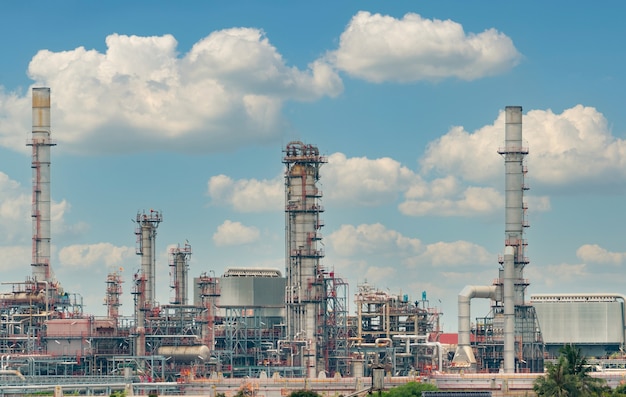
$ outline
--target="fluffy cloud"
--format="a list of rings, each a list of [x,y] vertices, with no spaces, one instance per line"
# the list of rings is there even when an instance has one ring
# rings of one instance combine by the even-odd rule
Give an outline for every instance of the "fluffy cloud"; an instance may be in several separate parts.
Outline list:
[[[465,241],[456,241],[454,242],[438,242],[426,245],[420,254],[405,261],[408,265],[415,266],[451,267],[463,265],[495,265],[497,262],[497,255],[488,252],[484,247]]]
[[[395,160],[387,157],[375,159],[370,159],[363,157],[347,158],[343,153],[334,153],[328,157],[328,164],[323,167],[323,181],[326,188],[324,200],[340,205],[346,203],[368,206],[381,204],[395,201],[400,192],[404,191],[407,185],[422,183],[419,176]]]
[[[31,195],[17,182],[11,179],[4,173],[0,172],[0,202],[0,230],[5,237],[2,242],[12,244],[18,243],[23,244],[30,242],[31,234],[31,220],[30,216],[31,210]]]
[[[55,139],[63,141],[65,150],[81,154],[161,149],[209,152],[232,148],[244,142],[251,144],[277,139],[286,128],[281,112],[283,102],[289,100],[310,101],[321,97],[338,95],[343,89],[341,80],[329,65],[321,60],[314,60],[305,71],[288,66],[261,30],[248,28],[233,28],[214,32],[195,44],[189,52],[179,57],[176,39],[171,35],[144,37],[113,34],[106,38],[107,51],[103,53],[81,47],[63,52],[40,50],[29,64],[29,76],[39,84],[52,87],[53,125]],[[11,93],[0,92],[0,144],[23,151],[23,131],[27,131],[30,107],[30,92],[26,97]]]
[[[118,247],[108,243],[98,243],[90,245],[72,245],[62,248],[59,252],[59,259],[62,267],[82,267],[89,268],[100,265],[108,267],[119,266],[134,259],[136,255],[135,248],[122,246]]]
[[[248,227],[239,222],[235,222],[228,220],[226,220],[218,227],[216,232],[213,235],[213,239],[216,245],[219,246],[245,245],[254,242],[258,240],[260,236],[259,230],[255,227]]]
[[[32,236],[32,220],[31,216],[32,206],[32,194],[30,190],[24,187],[19,183],[11,179],[4,173],[0,172],[0,231],[4,236],[2,244],[25,244],[30,245]],[[58,202],[53,200],[51,203],[51,233],[57,238],[82,233],[89,227],[84,223],[80,223],[69,225],[65,223],[65,216],[70,207],[69,203],[65,200]]]
[[[405,201],[399,205],[399,209],[403,214],[413,216],[477,216],[491,213],[503,207],[504,197],[498,190],[490,187],[483,188],[479,187],[463,187],[456,178],[450,176],[445,178],[437,179],[428,184],[423,184],[411,187],[405,194]]]
[[[232,206],[235,211],[242,212],[272,211],[284,209],[284,184],[281,178],[260,181],[255,179],[233,181],[230,177],[223,175],[218,175],[210,178],[208,185],[208,194],[213,204]]]
[[[626,253],[622,253],[610,252],[596,244],[587,244],[580,247],[576,252],[577,257],[583,261],[588,263],[607,264],[611,264],[618,265],[622,264],[626,257]]]
[[[332,247],[334,253],[343,256],[349,256],[359,254],[366,254],[386,252],[406,252],[413,253],[420,249],[422,243],[417,239],[408,238],[396,231],[388,229],[380,223],[375,224],[363,224],[356,227],[352,225],[343,225],[336,231],[329,235],[325,239],[326,243]]]
[[[540,185],[544,188],[603,183],[610,184],[615,182],[616,178],[623,179],[626,174],[626,141],[612,136],[605,117],[594,108],[578,105],[557,114],[549,110],[530,110],[523,118],[523,137],[529,146],[528,165],[532,184]],[[461,127],[454,127],[449,132],[430,144],[420,162],[423,173],[434,172],[438,174],[454,175],[470,183],[494,183],[504,172],[502,157],[497,153],[497,148],[505,145],[505,114],[502,110],[493,124],[485,126],[470,134]],[[550,205],[543,199],[543,206]]]
[[[440,80],[445,78],[454,77],[464,80],[471,80],[504,72],[517,65],[521,58],[510,38],[494,29],[490,29],[478,34],[466,33],[460,24],[450,20],[425,19],[415,13],[408,13],[402,19],[361,11],[354,16],[341,36],[339,48],[328,55],[338,68],[354,76],[375,82],[393,81],[400,82],[409,82],[421,80]]]

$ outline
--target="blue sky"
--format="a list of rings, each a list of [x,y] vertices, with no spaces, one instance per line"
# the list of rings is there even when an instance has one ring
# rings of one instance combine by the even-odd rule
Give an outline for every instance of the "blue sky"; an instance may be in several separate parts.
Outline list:
[[[625,293],[622,280],[626,260],[623,199],[626,188],[626,117],[622,109],[625,98],[624,3],[555,2],[497,3],[485,1],[207,2],[6,2],[1,4],[0,53],[0,267],[2,282],[21,281],[31,274],[31,175],[29,149],[24,145],[31,131],[30,90],[34,85],[51,87],[53,137],[59,144],[52,149],[53,247],[52,268],[66,291],[82,295],[88,313],[102,316],[106,273],[123,267],[125,314],[132,314],[131,277],[141,266],[135,251],[134,218],[138,211],[157,209],[164,213],[157,237],[157,300],[169,302],[168,247],[190,241],[192,248],[189,276],[240,266],[284,268],[283,147],[292,139],[315,145],[330,159],[322,169],[325,267],[348,281],[351,306],[358,284],[366,281],[381,289],[418,299],[425,290],[432,304],[442,308],[444,329],[456,330],[457,293],[467,284],[488,285],[498,276],[498,257],[504,246],[504,161],[496,151],[504,142],[503,107],[513,104],[524,107],[524,137],[529,145],[527,257],[528,296],[534,293],[581,292]],[[484,302],[473,305],[472,318],[487,314]]]

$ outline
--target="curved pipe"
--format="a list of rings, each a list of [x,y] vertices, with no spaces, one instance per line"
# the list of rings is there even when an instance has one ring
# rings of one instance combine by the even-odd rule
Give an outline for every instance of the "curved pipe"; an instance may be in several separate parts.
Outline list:
[[[496,299],[496,286],[476,286],[468,285],[458,294],[458,343],[456,352],[452,361],[453,365],[464,366],[475,364],[475,358],[470,345],[470,330],[471,326],[470,317],[470,311],[471,299],[476,298],[483,298]]]

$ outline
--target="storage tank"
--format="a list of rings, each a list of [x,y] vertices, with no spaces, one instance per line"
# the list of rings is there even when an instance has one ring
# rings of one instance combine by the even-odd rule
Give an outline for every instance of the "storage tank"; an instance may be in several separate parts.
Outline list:
[[[207,361],[210,357],[210,349],[205,345],[196,345],[192,346],[165,346],[159,347],[157,351],[160,356],[171,357],[174,361],[187,363],[200,360],[203,361]]]

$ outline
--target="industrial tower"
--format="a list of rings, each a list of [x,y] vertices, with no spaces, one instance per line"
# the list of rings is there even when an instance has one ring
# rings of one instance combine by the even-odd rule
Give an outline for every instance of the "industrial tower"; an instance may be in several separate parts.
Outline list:
[[[534,307],[526,303],[525,296],[528,280],[524,279],[523,271],[529,261],[525,254],[527,242],[523,237],[523,230],[529,226],[526,217],[527,205],[524,201],[524,192],[529,189],[525,182],[526,166],[524,165],[525,157],[529,152],[522,142],[522,106],[507,106],[505,110],[505,147],[498,150],[505,160],[505,245],[504,256],[499,261],[501,265],[497,286],[502,288],[504,342],[503,357],[503,368],[505,373],[527,370],[531,372],[543,372],[543,343]]]
[[[156,231],[159,225],[162,221],[162,216],[160,212],[151,209],[149,213],[143,212],[138,212],[135,221],[137,226],[135,232],[137,239],[136,254],[141,256],[141,272],[135,275],[134,284],[135,305],[136,331],[137,339],[135,347],[135,354],[138,356],[145,356],[145,336],[146,314],[156,306],[154,297],[155,285],[155,269],[156,253],[155,249]]]
[[[170,269],[171,279],[170,288],[173,290],[174,294],[170,301],[171,304],[186,305],[188,304],[188,273],[189,265],[188,263],[192,252],[190,243],[185,243],[184,247],[178,246],[170,249]]]
[[[51,162],[50,147],[55,145],[51,138],[50,109],[50,88],[32,88],[32,139],[26,144],[32,147],[32,226],[33,231],[32,244],[32,275],[35,283],[45,283],[48,291],[48,283],[52,282],[52,278],[50,266],[51,228],[50,216],[51,208],[50,179],[50,168]]]
[[[523,198],[528,187],[523,180],[527,171],[524,161],[529,149],[522,144],[522,108],[518,106],[508,106],[505,110],[505,146],[497,151],[505,158],[505,247],[503,257],[499,258],[499,278],[490,286],[466,286],[459,294],[459,334],[458,345],[452,363],[453,367],[489,370],[502,370],[506,373],[521,372],[542,372],[544,347],[540,329],[534,307],[525,302],[525,291],[529,284],[523,275],[524,268],[529,262],[525,254],[527,243],[523,236],[524,228],[529,226],[525,218],[527,206]],[[470,341],[470,301],[474,298],[491,299],[491,312],[487,317],[477,318],[475,332],[476,340],[473,350]]]
[[[107,317],[116,321],[118,320],[119,316],[119,308],[121,305],[120,297],[122,293],[122,285],[123,281],[120,272],[116,271],[115,272],[111,272],[107,275],[106,286],[105,304],[107,308]]]
[[[325,294],[323,270],[320,265],[320,260],[325,254],[317,245],[321,238],[320,228],[324,225],[320,218],[323,208],[319,203],[322,193],[316,186],[320,177],[319,168],[328,160],[320,155],[317,147],[294,141],[287,144],[283,161],[286,166],[285,178],[286,222],[286,286],[285,299],[287,316],[286,320],[288,341],[292,344],[292,349],[299,355],[308,377],[316,377],[318,372],[325,370],[323,355],[318,345],[323,335],[324,315],[322,305]]]

